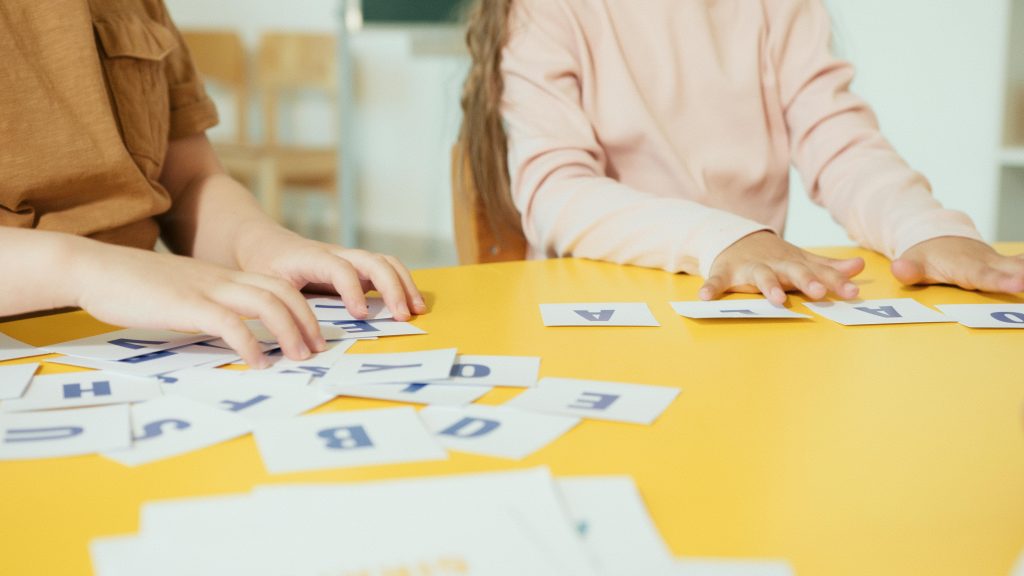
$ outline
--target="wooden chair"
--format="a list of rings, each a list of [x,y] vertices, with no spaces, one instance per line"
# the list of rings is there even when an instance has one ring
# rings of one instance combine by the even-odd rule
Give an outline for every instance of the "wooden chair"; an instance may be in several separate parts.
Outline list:
[[[338,166],[338,149],[336,144],[325,146],[307,146],[280,142],[280,103],[301,92],[317,91],[328,95],[334,104],[335,116],[337,109],[338,85],[336,59],[336,41],[334,36],[296,33],[267,33],[261,38],[257,62],[256,85],[261,94],[265,137],[264,146],[265,163],[261,177],[269,214],[278,219],[282,218],[282,191],[291,185],[324,192],[328,195],[332,208],[330,225],[332,238],[336,237],[340,217],[337,198]]]
[[[262,170],[261,149],[249,143],[249,111],[251,90],[247,51],[238,32],[222,30],[183,30],[182,35],[200,74],[206,83],[214,85],[228,93],[233,102],[235,114],[234,133],[226,139],[214,139],[213,145],[223,166],[234,177],[252,188]]]
[[[457,144],[452,148],[451,157],[453,220],[458,258],[461,264],[471,264],[523,260],[526,256],[527,242],[519,223],[504,221],[493,223],[487,216],[482,199],[474,183],[468,160],[461,146]]]

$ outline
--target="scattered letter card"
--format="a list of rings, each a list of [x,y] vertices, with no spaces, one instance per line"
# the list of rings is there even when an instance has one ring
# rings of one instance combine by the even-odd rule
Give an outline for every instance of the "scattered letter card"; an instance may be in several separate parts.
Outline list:
[[[953,322],[950,318],[912,299],[897,299],[832,302],[806,302],[805,306],[817,313],[837,323],[848,326],[865,325],[898,324]]]
[[[36,459],[87,454],[124,448],[131,444],[131,429],[128,407],[123,405],[81,409],[13,414],[0,414],[0,460]]]
[[[250,431],[251,427],[247,420],[237,415],[204,405],[185,398],[166,396],[132,406],[131,411],[133,442],[129,449],[105,452],[104,456],[127,466],[136,466],[197,450],[244,435]]]
[[[298,373],[294,374],[273,374],[282,381],[270,383],[260,376],[247,377],[242,375],[235,382],[221,381],[207,381],[189,378],[164,386],[165,393],[188,398],[205,405],[238,415],[253,421],[294,417],[332,400],[334,396],[307,385],[310,375]],[[250,378],[260,381],[252,383],[245,382]],[[294,381],[289,386],[288,380]]]
[[[944,314],[965,326],[972,328],[997,328],[1024,329],[1024,304],[951,304],[937,306]]]
[[[328,388],[332,395],[431,405],[460,406],[472,403],[488,393],[491,389],[486,387],[476,386],[448,385],[437,385],[433,382],[424,382],[420,383],[376,384],[365,384],[334,386]],[[322,385],[313,387],[323,389]]]
[[[172,372],[205,365],[221,365],[229,363],[238,358],[236,354],[216,347],[194,344],[175,349],[163,350],[117,361],[108,361],[74,357],[63,357],[47,361],[52,363],[87,368],[140,377],[153,377]]]
[[[391,320],[379,320],[371,321],[352,320],[332,322],[331,325],[345,330],[347,339],[372,339],[380,337],[385,337],[426,334],[426,331],[410,323]]]
[[[444,379],[449,377],[456,355],[456,348],[427,351],[385,354],[344,354],[324,377],[324,381],[330,385],[337,385],[418,382]]]
[[[513,387],[531,387],[536,386],[541,359],[537,357],[511,356],[492,356],[458,355],[450,373],[450,377],[446,379],[432,382],[436,384],[450,384],[483,386],[492,387],[496,386]]]
[[[646,424],[651,424],[671,403],[679,393],[678,389],[670,387],[559,378],[544,378],[537,387],[524,390],[520,395],[507,402],[505,406],[519,409],[561,414],[594,419]]]
[[[660,325],[654,317],[646,303],[570,303],[566,304],[540,304],[543,321],[545,326],[656,326]]]
[[[5,400],[0,406],[1,412],[17,412],[115,404],[121,404],[144,401],[161,395],[159,382],[152,379],[144,379],[96,371],[67,373],[41,376],[35,377],[22,397],[17,399]]]
[[[794,312],[785,307],[771,302],[765,299],[743,299],[745,300],[715,301],[696,301],[672,302],[671,306],[679,315],[693,319],[807,319],[812,317],[807,315]]]
[[[430,406],[421,410],[420,415],[429,430],[434,433],[439,443],[447,449],[518,460],[527,457],[565,434],[579,423],[579,418],[526,412],[509,408],[481,405],[458,408]]]
[[[117,361],[167,349],[177,348],[202,341],[211,340],[212,336],[188,334],[172,331],[137,329],[125,329],[99,335],[48,346],[46,350],[71,356],[77,356],[99,360]]]
[[[0,400],[9,400],[21,397],[39,366],[38,362],[0,367]]]
[[[264,423],[256,426],[255,437],[267,470],[272,473],[283,473],[310,470],[447,459],[447,455],[426,429],[414,409],[407,407],[400,408],[326,413]]]
[[[307,297],[307,301],[313,312],[319,322],[332,322],[356,320],[354,316],[350,313],[340,297],[318,296],[314,297]],[[393,317],[391,311],[387,309],[382,298],[367,298],[368,316],[363,320],[374,320],[389,319]]]

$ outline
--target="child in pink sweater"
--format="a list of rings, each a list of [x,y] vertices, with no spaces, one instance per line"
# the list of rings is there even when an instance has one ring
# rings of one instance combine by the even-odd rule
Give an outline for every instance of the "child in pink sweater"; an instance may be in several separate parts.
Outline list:
[[[864,268],[862,259],[835,260],[813,255],[783,240],[791,162],[798,169],[812,198],[824,206],[858,243],[894,259],[892,271],[902,283],[945,283],[994,292],[1024,292],[1024,258],[1001,256],[983,241],[968,215],[943,208],[932,196],[928,180],[912,170],[885,140],[868,105],[848,90],[854,69],[830,53],[830,19],[819,0],[480,0],[472,13],[468,38],[475,61],[465,88],[463,138],[473,176],[489,210],[519,218],[533,257],[574,256],[704,275],[700,298],[714,299],[729,291],[760,292],[774,302],[785,302],[785,291],[798,290],[811,298],[858,296],[858,288],[849,280]]]

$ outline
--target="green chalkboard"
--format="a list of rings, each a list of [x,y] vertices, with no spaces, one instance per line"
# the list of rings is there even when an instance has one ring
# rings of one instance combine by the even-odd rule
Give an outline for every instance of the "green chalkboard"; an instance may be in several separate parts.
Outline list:
[[[362,0],[363,19],[368,22],[457,22],[461,14],[460,8],[466,0]]]

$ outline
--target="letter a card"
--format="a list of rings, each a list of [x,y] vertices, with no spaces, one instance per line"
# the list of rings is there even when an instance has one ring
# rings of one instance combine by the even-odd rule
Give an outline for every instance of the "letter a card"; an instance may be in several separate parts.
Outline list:
[[[131,444],[131,429],[128,405],[17,414],[0,414],[0,460],[21,460],[80,455],[125,448]]]
[[[325,413],[263,423],[256,427],[254,435],[266,468],[270,473],[284,473],[301,471],[447,459],[446,453],[427,430],[415,410],[409,407]]]
[[[832,302],[806,302],[805,306],[820,315],[837,323],[848,326],[894,324],[933,323],[950,322],[954,320],[910,298],[896,299]]]
[[[420,415],[429,430],[434,433],[439,443],[447,449],[511,459],[520,460],[539,450],[568,432],[580,422],[580,418],[521,411],[509,408],[481,405],[458,408],[435,406],[429,406],[420,411]]]
[[[138,329],[124,329],[118,331],[47,346],[46,350],[66,355],[109,361],[118,361],[164,350],[181,347],[213,339],[213,336],[188,334],[173,331]]]
[[[660,326],[659,322],[654,317],[646,303],[576,303],[540,304],[541,315],[545,326]]]
[[[419,382],[445,379],[449,377],[456,357],[457,350],[453,348],[437,350],[386,354],[344,354],[324,376],[323,383],[329,386],[338,385]]]
[[[512,408],[595,419],[644,424],[651,424],[669,406],[679,393],[678,389],[672,387],[558,378],[543,378],[537,387],[528,389],[503,405]]]

